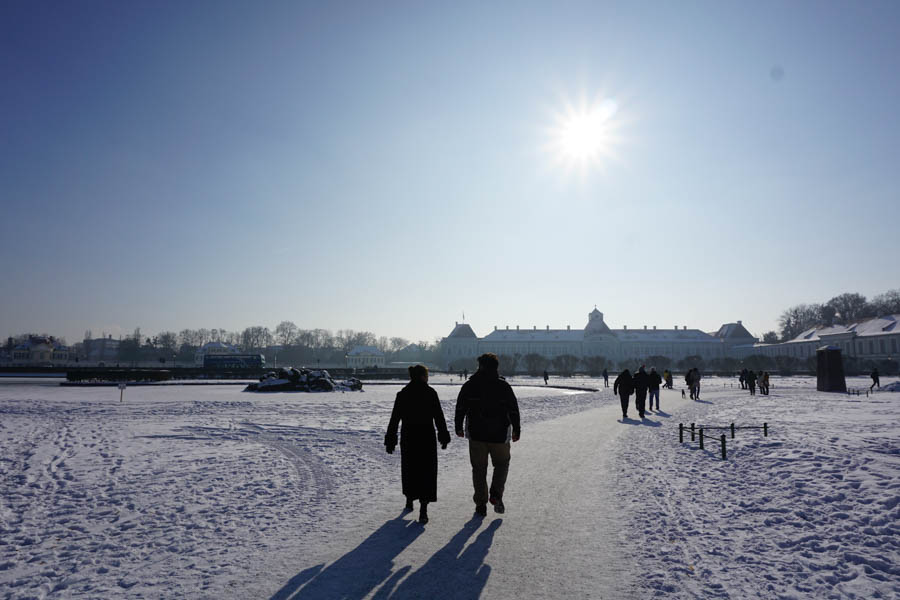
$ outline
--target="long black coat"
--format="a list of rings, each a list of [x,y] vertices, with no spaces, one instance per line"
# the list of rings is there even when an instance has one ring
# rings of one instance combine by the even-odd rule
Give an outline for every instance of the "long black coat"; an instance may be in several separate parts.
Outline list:
[[[409,498],[427,502],[437,501],[437,440],[444,444],[449,443],[450,437],[438,396],[435,390],[423,382],[412,381],[397,394],[385,439],[386,448],[391,452],[396,445],[398,426],[400,427],[401,469],[403,494]],[[434,433],[437,427],[437,439]]]

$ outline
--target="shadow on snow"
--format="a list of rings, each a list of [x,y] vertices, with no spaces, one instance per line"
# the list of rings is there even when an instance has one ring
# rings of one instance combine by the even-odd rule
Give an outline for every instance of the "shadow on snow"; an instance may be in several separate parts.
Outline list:
[[[451,592],[454,598],[478,598],[485,587],[492,568],[484,562],[496,531],[502,523],[502,519],[496,519],[465,548],[466,543],[484,521],[480,518],[473,518],[420,568],[410,575],[411,567],[405,566],[393,573],[394,559],[426,529],[414,521],[403,520],[402,516],[388,521],[355,548],[327,567],[319,565],[304,570],[293,577],[277,592],[272,596],[270,600],[296,600],[327,598],[350,600],[363,599],[377,589],[373,597],[379,600],[441,596],[441,592]]]
[[[620,423],[634,425],[641,425],[653,427],[660,427],[662,422],[656,421],[652,421],[646,417],[640,420],[629,418],[624,418],[619,420]]]

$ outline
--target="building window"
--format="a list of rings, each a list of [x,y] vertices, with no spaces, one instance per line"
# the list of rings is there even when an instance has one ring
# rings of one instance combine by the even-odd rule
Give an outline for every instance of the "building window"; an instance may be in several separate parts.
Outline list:
[[[892,353],[896,353],[898,351],[897,346],[897,342],[896,338],[892,338],[891,343]]]
[[[885,340],[881,339],[883,340],[879,340],[879,350],[882,355],[886,352],[885,341]]]

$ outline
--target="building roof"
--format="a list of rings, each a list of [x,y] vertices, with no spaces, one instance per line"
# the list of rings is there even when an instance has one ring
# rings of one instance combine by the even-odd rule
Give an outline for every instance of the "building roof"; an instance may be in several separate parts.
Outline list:
[[[841,335],[853,335],[861,337],[868,337],[894,333],[900,333],[900,314],[892,314],[856,322],[846,325],[819,326],[808,329],[785,343],[799,343],[820,341],[825,337]]]
[[[715,337],[707,333],[697,329],[693,329],[689,330],[685,329],[674,330],[662,329],[624,329],[622,330],[613,330],[613,334],[621,341],[637,341],[647,343],[670,342],[714,342],[719,341]]]
[[[383,356],[384,354],[382,351],[373,346],[357,346],[348,352],[348,356],[358,356],[362,355],[377,356]]]
[[[473,338],[477,339],[477,335],[475,333],[469,325],[464,323],[457,323],[455,327],[448,337],[451,338]]]
[[[523,329],[517,330],[497,329],[481,339],[487,342],[551,342],[558,341],[581,342],[584,338],[584,332],[581,330],[557,329]]]
[[[753,335],[749,333],[743,325],[741,321],[734,323],[727,323],[722,325],[714,335],[716,337],[724,339],[755,339]]]

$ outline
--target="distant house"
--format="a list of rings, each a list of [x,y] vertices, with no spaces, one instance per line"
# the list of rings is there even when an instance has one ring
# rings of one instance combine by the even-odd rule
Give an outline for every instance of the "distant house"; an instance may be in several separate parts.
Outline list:
[[[12,364],[19,366],[52,366],[69,363],[70,358],[69,348],[61,344],[53,336],[30,336],[27,340],[13,348],[11,354]]]
[[[385,354],[380,350],[372,346],[356,346],[346,354],[347,368],[364,368],[377,367],[381,368],[385,366]]]
[[[239,354],[241,353],[240,349],[232,345],[222,342],[208,342],[195,352],[195,364],[198,366],[203,366],[204,362],[204,357],[208,355],[216,355]]]
[[[120,340],[113,339],[111,334],[107,337],[91,339],[86,338],[82,343],[83,353],[85,360],[90,363],[110,365],[116,363],[118,360]]]

